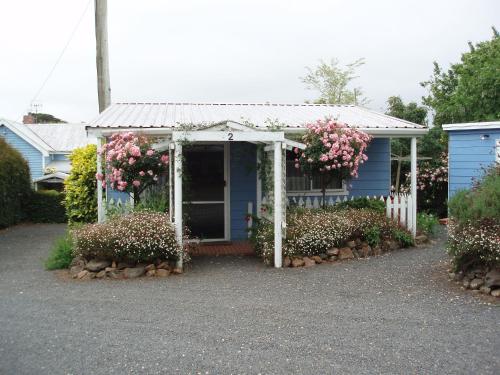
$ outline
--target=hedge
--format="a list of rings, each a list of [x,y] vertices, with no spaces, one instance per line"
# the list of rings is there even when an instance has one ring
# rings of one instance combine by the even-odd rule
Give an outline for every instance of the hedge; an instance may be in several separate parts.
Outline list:
[[[35,191],[32,193],[26,210],[27,220],[38,223],[63,223],[67,221],[65,207],[63,206],[64,194],[53,190],[47,190],[43,191]]]
[[[27,162],[18,151],[11,147],[4,139],[0,138],[0,229],[17,223],[25,218],[25,209],[24,205],[28,200],[31,190],[30,174],[29,167]]]

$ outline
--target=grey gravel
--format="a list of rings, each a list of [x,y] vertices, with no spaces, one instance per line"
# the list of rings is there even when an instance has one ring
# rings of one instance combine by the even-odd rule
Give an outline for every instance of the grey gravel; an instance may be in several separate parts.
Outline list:
[[[77,281],[65,279],[43,269],[43,262],[55,237],[65,231],[64,225],[26,225],[0,231],[0,374],[259,374],[323,374],[327,373],[378,374],[500,374],[500,308],[470,293],[462,291],[453,283],[448,281],[442,241],[433,246],[398,251],[378,257],[317,266],[309,269],[273,269],[262,265],[258,259],[247,257],[196,258],[191,269],[182,275],[163,278],[144,278],[132,280],[101,280]]]

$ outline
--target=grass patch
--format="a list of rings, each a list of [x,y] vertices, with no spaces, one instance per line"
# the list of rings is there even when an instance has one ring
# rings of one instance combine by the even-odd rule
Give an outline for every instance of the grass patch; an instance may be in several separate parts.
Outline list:
[[[73,241],[70,234],[67,233],[63,236],[57,238],[45,263],[46,270],[64,269],[69,267],[73,258]]]

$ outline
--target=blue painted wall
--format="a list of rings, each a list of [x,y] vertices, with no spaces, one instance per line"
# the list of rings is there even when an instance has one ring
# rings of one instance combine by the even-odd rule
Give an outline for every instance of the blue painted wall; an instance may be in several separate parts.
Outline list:
[[[480,178],[485,168],[492,165],[495,161],[495,140],[500,138],[500,129],[489,129],[487,130],[453,130],[449,131],[449,181],[448,196],[451,197],[457,190],[470,188],[474,179]],[[481,139],[482,135],[489,135],[489,138]]]
[[[254,144],[242,142],[229,143],[230,165],[230,193],[231,231],[231,240],[242,240],[247,239],[247,222],[245,219],[247,212],[248,202],[253,202],[254,214],[256,207],[256,147]]]
[[[19,151],[28,162],[32,179],[40,177],[43,175],[43,156],[41,152],[9,129],[5,125],[0,125],[0,136],[4,138],[12,147]]]

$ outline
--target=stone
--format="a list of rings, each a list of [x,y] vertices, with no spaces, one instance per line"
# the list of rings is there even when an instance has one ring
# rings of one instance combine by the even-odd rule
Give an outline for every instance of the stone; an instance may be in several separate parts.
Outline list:
[[[362,242],[360,238],[356,238],[354,241],[356,246],[358,246],[362,244]]]
[[[75,277],[77,274],[84,270],[84,265],[72,265],[74,266],[71,266],[69,273],[70,271],[71,276]]]
[[[291,263],[291,258],[288,256],[286,256],[283,261],[283,267],[290,267]]]
[[[117,268],[117,264],[116,261],[112,261],[111,267],[113,268]]]
[[[415,238],[415,243],[418,244],[423,244],[427,242],[428,241],[428,237],[426,235],[422,234],[421,235],[417,235]]]
[[[90,279],[92,279],[96,277],[97,272],[88,272],[87,277]]]
[[[74,258],[73,258],[70,264],[70,267],[75,266],[81,266],[82,268],[82,270],[85,266],[87,262],[86,262],[85,258],[81,257],[82,256],[78,256]]]
[[[113,267],[107,267],[103,270],[107,272],[111,272],[117,269]]]
[[[462,282],[463,287],[465,288],[469,288],[470,286],[470,280],[466,278],[464,278]]]
[[[352,249],[356,247],[356,242],[351,240],[351,241],[346,242],[346,246]]]
[[[354,256],[354,258],[360,258],[360,254],[357,249],[352,249],[352,252]]]
[[[85,268],[88,270],[92,272],[97,272],[102,270],[111,265],[111,262],[107,260],[92,259],[87,263]]]
[[[304,265],[304,267],[311,267],[316,265],[316,262],[312,259],[308,257],[303,257]]]
[[[484,283],[484,281],[482,279],[476,278],[470,282],[470,288],[473,289],[479,289]]]
[[[174,274],[181,274],[183,273],[183,269],[178,267],[174,268],[171,272]]]
[[[332,248],[328,250],[327,250],[326,254],[329,256],[337,256],[339,253],[339,249],[337,248]]]
[[[400,247],[398,242],[396,241],[390,241],[389,246],[389,250],[393,251],[399,249],[399,247]]]
[[[292,261],[292,267],[300,267],[304,266],[304,260],[301,258],[293,258]]]
[[[491,290],[491,288],[487,287],[483,285],[484,286],[481,286],[479,290],[480,290],[481,293],[486,294],[488,294],[486,295],[490,294]]]
[[[143,267],[136,267],[132,268],[125,268],[123,272],[124,279],[125,278],[129,279],[132,278],[136,278],[141,276],[145,274],[145,268]]]
[[[155,268],[156,268],[154,264],[150,264],[145,267],[146,272],[151,270],[155,270]]]
[[[323,261],[328,259],[328,255],[326,253],[322,253],[320,254],[319,255],[319,256]]]
[[[500,270],[496,269],[489,271],[485,276],[485,285],[490,288],[495,287],[500,287]]]
[[[108,271],[103,270],[101,271],[100,271],[96,274],[96,278],[104,278],[106,276],[107,272]]]
[[[126,268],[133,268],[134,266],[133,264],[125,262],[118,262],[117,266],[115,267],[119,270],[122,270]]]
[[[86,270],[83,270],[79,272],[76,276],[77,279],[82,279],[90,272]]]
[[[380,246],[376,245],[378,246],[373,247],[372,252],[374,256],[377,256],[382,254],[382,250]]]
[[[473,280],[475,277],[475,273],[473,272],[469,272],[464,276],[470,280]]]
[[[168,262],[162,262],[155,268],[159,269],[163,269],[170,270],[171,267],[170,266]]]
[[[114,279],[122,279],[123,277],[123,271],[117,269],[113,271],[107,273],[109,277],[113,278]]]
[[[363,257],[368,257],[372,254],[372,250],[370,246],[368,245],[361,247],[360,253],[361,253]]]
[[[155,276],[156,272],[156,270],[155,269],[151,269],[146,271],[146,276],[150,277]]]
[[[455,273],[455,276],[453,278],[454,281],[461,281],[464,277],[464,275],[462,271],[458,271],[460,272]]]
[[[333,255],[328,258],[330,262],[331,261],[334,262],[338,260],[338,256],[337,255]]]
[[[322,260],[320,256],[316,255],[314,256],[312,256],[311,259],[317,264],[321,264],[322,262]]]
[[[353,251],[348,247],[344,247],[339,249],[339,253],[338,257],[340,260],[349,259],[353,259],[354,257]]]
[[[491,295],[494,297],[500,297],[500,289],[496,289],[491,291]]]
[[[170,272],[169,270],[165,269],[161,268],[163,269],[158,269],[155,271],[155,275],[158,277],[165,277],[169,276]]]

